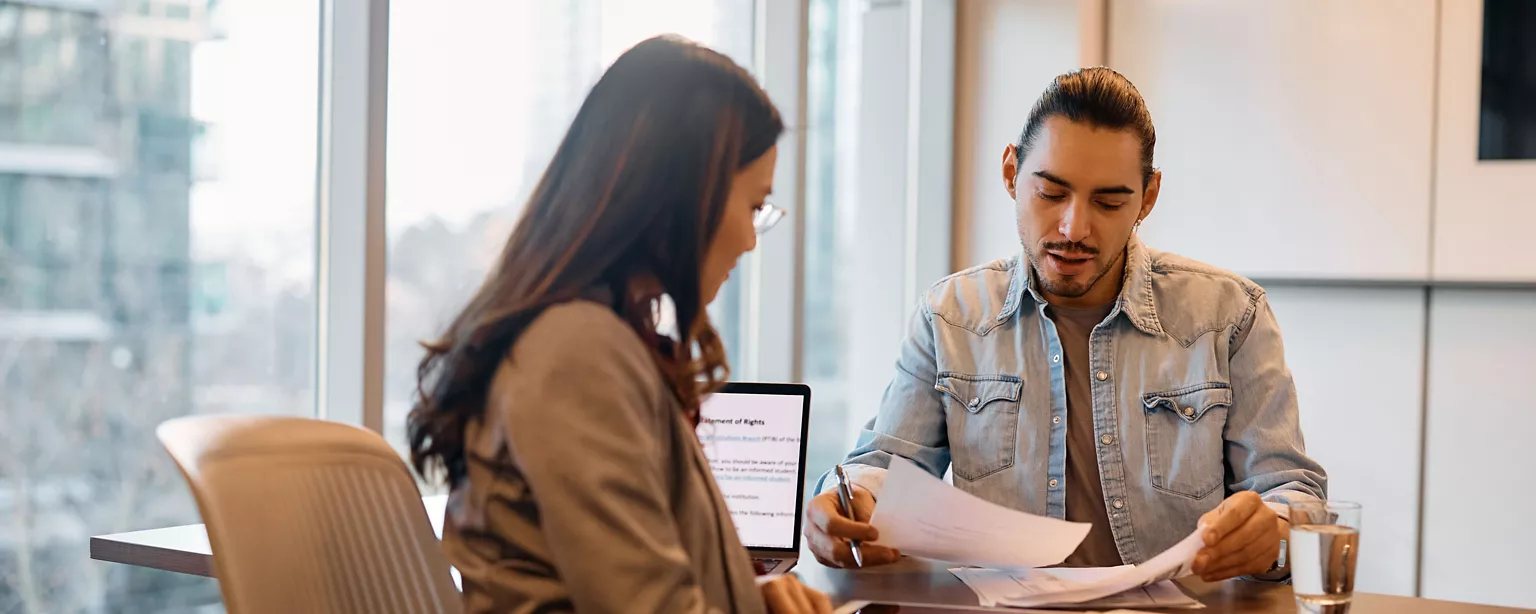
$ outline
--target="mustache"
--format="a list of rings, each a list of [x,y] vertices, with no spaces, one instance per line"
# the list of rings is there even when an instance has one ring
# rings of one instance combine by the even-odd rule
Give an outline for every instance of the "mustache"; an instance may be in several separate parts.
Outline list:
[[[1095,256],[1099,254],[1100,250],[1094,247],[1078,242],[1072,241],[1055,241],[1042,244],[1043,250],[1059,252],[1070,254],[1077,254],[1091,256]]]

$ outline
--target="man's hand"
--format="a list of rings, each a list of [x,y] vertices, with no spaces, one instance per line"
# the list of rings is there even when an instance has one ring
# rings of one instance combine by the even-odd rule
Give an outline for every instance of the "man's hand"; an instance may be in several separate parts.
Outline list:
[[[1200,521],[1205,547],[1197,553],[1191,569],[1205,581],[1214,582],[1244,575],[1258,575],[1267,572],[1278,559],[1280,543],[1289,525],[1268,508],[1255,492],[1245,491],[1229,497],[1216,509],[1202,516]]]
[[[865,489],[856,485],[850,485],[853,492],[854,519],[850,520],[840,513],[839,497],[835,490],[830,490],[814,497],[807,506],[805,513],[804,534],[816,559],[824,565],[831,567],[855,567],[849,540],[860,540],[863,563],[866,567],[888,564],[898,561],[901,555],[897,550],[874,544],[878,537],[878,531],[868,523],[875,506],[874,497]]]

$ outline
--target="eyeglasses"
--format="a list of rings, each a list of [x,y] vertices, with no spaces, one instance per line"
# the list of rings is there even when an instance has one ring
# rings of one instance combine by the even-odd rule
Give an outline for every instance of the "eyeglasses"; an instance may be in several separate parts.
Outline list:
[[[786,215],[786,210],[777,206],[770,202],[765,201],[759,209],[754,213],[753,222],[754,229],[758,235],[763,235],[775,226]]]

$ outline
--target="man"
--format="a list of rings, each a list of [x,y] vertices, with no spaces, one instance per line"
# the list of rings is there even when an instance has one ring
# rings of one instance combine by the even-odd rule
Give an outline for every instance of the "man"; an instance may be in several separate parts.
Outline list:
[[[1326,473],[1304,453],[1292,378],[1284,362],[1279,329],[1261,288],[1236,274],[1143,246],[1135,230],[1156,206],[1162,174],[1153,167],[1155,132],[1143,99],[1128,79],[1104,67],[1060,75],[1035,104],[1018,142],[1003,151],[1002,184],[1015,202],[1023,255],[953,274],[925,292],[877,416],[867,425],[846,463],[855,492],[855,521],[841,517],[831,480],[825,479],[807,509],[806,535],[814,553],[825,565],[852,565],[848,539],[862,539],[865,566],[895,561],[900,554],[879,544],[877,531],[867,524],[892,455],[903,456],[937,477],[952,467],[955,486],[999,505],[1093,525],[1086,539],[1065,563],[1082,567],[1133,564],[1149,559],[1203,526],[1205,546],[1196,557],[1194,571],[1210,582],[1238,576],[1284,577],[1280,545],[1288,531],[1284,502],[1325,497]]]

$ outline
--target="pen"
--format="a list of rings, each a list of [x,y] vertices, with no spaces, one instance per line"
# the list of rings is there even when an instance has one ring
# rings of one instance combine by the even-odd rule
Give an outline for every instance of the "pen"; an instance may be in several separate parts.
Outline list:
[[[842,465],[838,464],[834,468],[838,483],[838,492],[842,515],[851,520],[856,520],[853,505],[853,495],[849,481]],[[858,567],[863,567],[863,559],[859,541],[850,539],[851,550],[855,562]]]

